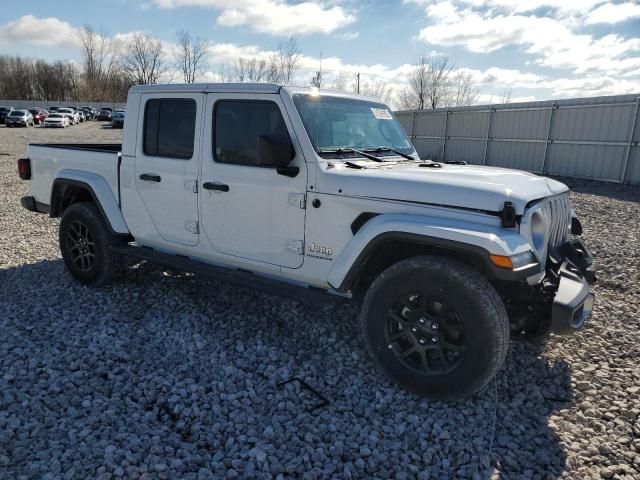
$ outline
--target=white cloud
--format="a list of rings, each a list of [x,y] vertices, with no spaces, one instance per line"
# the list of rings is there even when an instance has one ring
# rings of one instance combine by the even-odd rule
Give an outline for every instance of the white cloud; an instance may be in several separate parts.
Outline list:
[[[532,73],[522,71],[515,69],[508,69],[493,67],[484,70],[461,68],[453,73],[462,72],[467,73],[471,75],[473,80],[482,87],[495,88],[521,88],[532,89],[539,88],[540,82],[546,80],[546,77]]]
[[[417,0],[425,9],[430,25],[421,30],[418,38],[426,43],[447,46],[462,46],[475,53],[489,53],[514,44],[535,57],[533,63],[552,68],[573,70],[576,74],[590,73],[613,74],[625,74],[640,67],[640,37],[628,38],[613,34],[597,38],[590,34],[581,33],[579,26],[584,23],[584,17],[591,9],[603,1],[568,2],[562,5],[554,0],[531,0],[522,6],[519,2],[508,9],[506,0],[445,0],[437,2],[426,0]],[[543,16],[515,13],[544,5],[560,8],[565,15]],[[470,3],[502,7],[495,9],[481,10],[470,7]],[[599,6],[594,12],[605,7]]]
[[[482,53],[509,45],[517,45],[533,56],[531,63],[559,69],[557,74],[545,69],[543,74],[524,71],[528,66],[527,57],[518,59],[524,70],[494,67],[475,69],[459,67],[453,73],[464,72],[470,74],[482,93],[477,103],[500,103],[503,92],[513,91],[512,102],[540,99],[633,93],[637,93],[640,80],[640,38],[623,38],[615,33],[597,38],[576,32],[572,24],[556,19],[507,12],[503,7],[496,6],[501,0],[486,0],[494,5],[488,13],[483,13],[475,6],[468,6],[476,0],[453,0],[453,2],[428,2],[427,8],[439,5],[429,18],[432,24],[425,28],[440,28],[434,42],[440,45],[461,45],[468,49]],[[29,42],[46,47],[61,47],[73,49],[75,58],[80,56],[79,28],[56,18],[39,18],[29,15],[0,26],[0,46],[21,44]],[[407,63],[398,65],[349,63],[336,55],[322,58],[323,85],[330,86],[339,75],[350,90],[354,87],[357,72],[361,74],[361,82],[383,82],[397,90],[404,88],[411,65]],[[229,43],[213,43],[210,48],[211,71],[204,76],[203,81],[219,81],[220,77],[214,73],[222,64],[231,64],[239,57],[255,57],[267,60],[275,52],[256,45]],[[306,85],[315,71],[319,68],[320,57],[302,54],[300,58],[299,70],[294,80],[295,84]],[[177,50],[176,43],[162,40],[168,64]],[[116,33],[112,38],[123,45],[137,32]],[[211,5],[211,0],[153,0],[166,2]],[[437,56],[442,53],[433,49],[430,55]],[[566,68],[576,73],[575,77],[566,73]],[[334,36],[350,34],[334,32]],[[530,0],[529,5],[535,4],[535,0]]]
[[[47,47],[79,48],[81,44],[79,34],[79,29],[65,22],[53,17],[45,18],[39,18],[32,15],[25,15],[0,27],[0,45],[13,44],[30,43]]]
[[[581,14],[590,10],[595,6],[603,3],[607,0],[460,0],[466,5],[477,7],[500,8],[510,12],[519,13],[527,13],[546,8],[554,10],[557,15],[572,15]]]
[[[359,38],[359,32],[355,31],[357,32],[347,32],[343,33],[335,34],[335,37],[340,39],[349,41],[350,40],[354,40],[358,38]]]
[[[505,103],[505,96],[507,98],[508,90],[500,94],[482,94],[478,95],[475,103],[478,105],[494,104]],[[529,102],[539,100],[534,96],[508,96],[508,103],[514,103]]]
[[[284,0],[152,0],[159,8],[175,8],[189,6],[220,9],[217,24],[228,27],[249,26],[252,30],[277,36],[300,35],[315,33],[332,33],[355,21],[354,14],[337,5],[328,5],[317,0],[309,0],[298,3],[294,3]]]
[[[596,24],[601,23],[614,24],[636,18],[640,18],[640,4],[633,2],[626,2],[628,3],[614,4],[606,4],[599,7],[590,12],[587,16],[586,21],[587,24]]]
[[[596,76],[598,77],[574,78],[559,78],[545,82],[540,87],[552,89],[552,96],[557,98],[578,97],[597,96],[627,94],[633,94],[638,92],[639,79],[633,80],[620,79],[607,76]]]

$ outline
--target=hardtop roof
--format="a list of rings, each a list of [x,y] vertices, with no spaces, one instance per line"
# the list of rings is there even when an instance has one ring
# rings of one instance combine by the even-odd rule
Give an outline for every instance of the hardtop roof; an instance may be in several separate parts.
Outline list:
[[[194,91],[201,92],[258,93],[278,93],[281,87],[281,85],[265,83],[194,83],[192,84],[159,84],[135,86],[131,88],[131,91],[138,93],[177,92],[190,92]]]
[[[382,100],[353,93],[324,89],[318,89],[314,87],[304,86],[294,86],[269,83],[204,83],[182,84],[158,84],[134,86],[129,91],[136,93],[182,93],[191,92],[214,93],[247,93],[278,94],[282,88],[291,95],[298,94],[312,94],[327,95],[360,99],[374,101],[380,103],[384,103]]]

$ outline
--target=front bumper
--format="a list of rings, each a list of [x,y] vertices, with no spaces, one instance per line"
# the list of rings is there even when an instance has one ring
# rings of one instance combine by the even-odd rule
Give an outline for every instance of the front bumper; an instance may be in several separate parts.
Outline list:
[[[576,239],[565,243],[550,253],[548,271],[549,269],[549,284],[556,289],[551,308],[551,329],[554,333],[563,334],[569,333],[582,327],[592,312],[595,296],[591,287],[596,281],[596,269],[592,258],[581,240]]]

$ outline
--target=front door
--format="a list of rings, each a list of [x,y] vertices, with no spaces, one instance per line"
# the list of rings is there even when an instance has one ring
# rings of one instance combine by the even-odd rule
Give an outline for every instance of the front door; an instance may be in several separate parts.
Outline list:
[[[306,165],[299,146],[292,132],[291,123],[278,95],[268,94],[252,94],[241,100],[228,94],[208,94],[206,102],[202,168],[200,188],[200,213],[203,230],[214,249],[221,253],[290,268],[297,268],[303,264],[305,211]],[[296,153],[290,166],[300,169],[296,176],[285,176],[273,165],[262,164],[258,154],[258,138],[265,135],[290,136]]]
[[[168,94],[157,93],[142,96],[138,124],[138,138],[135,165],[135,185],[160,236],[164,241],[187,245],[197,245],[199,237],[198,232],[197,175],[199,167],[200,149],[197,141],[200,137],[201,114],[204,101],[204,94]]]

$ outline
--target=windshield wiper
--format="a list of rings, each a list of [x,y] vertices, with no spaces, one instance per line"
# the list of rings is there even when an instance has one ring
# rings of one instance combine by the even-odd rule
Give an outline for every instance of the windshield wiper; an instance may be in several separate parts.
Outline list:
[[[416,159],[409,155],[389,147],[383,146],[385,147],[378,147],[369,149],[365,149],[365,152],[372,152],[381,153],[387,151],[394,153],[406,159],[410,160],[414,160]]]
[[[354,153],[371,160],[378,162],[384,161],[378,157],[362,151],[351,148],[338,148],[336,149],[322,149],[318,150],[318,154],[337,154],[350,153]]]

